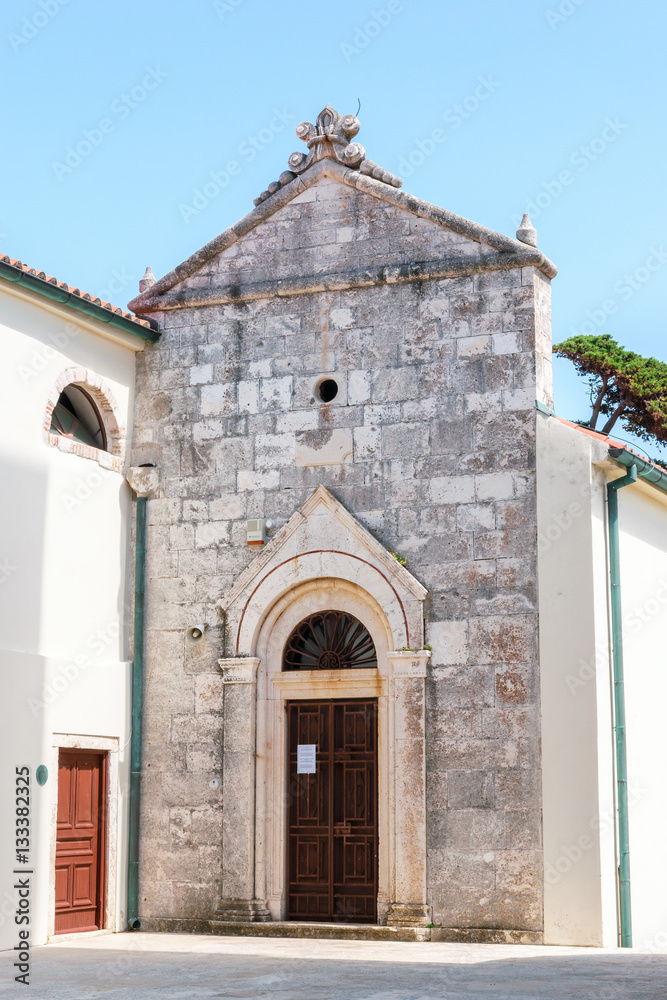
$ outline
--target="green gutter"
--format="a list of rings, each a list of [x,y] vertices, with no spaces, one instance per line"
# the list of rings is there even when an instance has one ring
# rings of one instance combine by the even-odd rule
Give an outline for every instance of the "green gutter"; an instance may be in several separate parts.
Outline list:
[[[618,491],[623,487],[636,483],[638,474],[637,464],[633,463],[629,468],[628,474],[607,484],[609,551],[610,592],[614,697],[614,719],[618,820],[620,918],[621,928],[621,947],[632,947],[632,930],[628,796],[626,730],[624,676],[619,544],[618,507]]]
[[[129,809],[128,878],[128,927],[134,931],[140,928],[138,913],[140,804],[141,782],[144,650],[144,612],[147,496],[136,495],[136,533],[134,611],[134,641],[131,694],[131,747]]]
[[[652,463],[641,458],[624,448],[609,448],[609,456],[617,462],[627,468],[635,466],[639,477],[656,486],[663,491],[667,493],[667,473]]]
[[[0,278],[19,285],[50,300],[66,306],[87,316],[152,343],[159,341],[160,334],[153,320],[149,320],[153,328],[150,329],[94,303],[71,293],[46,280],[30,274],[0,260]]]

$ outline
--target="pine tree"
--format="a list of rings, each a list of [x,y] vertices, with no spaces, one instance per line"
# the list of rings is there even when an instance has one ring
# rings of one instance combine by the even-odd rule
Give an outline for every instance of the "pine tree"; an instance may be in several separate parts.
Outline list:
[[[645,358],[620,346],[610,335],[573,336],[554,347],[554,353],[572,361],[578,373],[586,378],[589,386],[592,411],[590,418],[583,425],[595,430],[600,414],[608,418],[600,433],[608,435],[619,419],[625,430],[644,440],[654,439],[667,443],[667,364],[654,358]]]

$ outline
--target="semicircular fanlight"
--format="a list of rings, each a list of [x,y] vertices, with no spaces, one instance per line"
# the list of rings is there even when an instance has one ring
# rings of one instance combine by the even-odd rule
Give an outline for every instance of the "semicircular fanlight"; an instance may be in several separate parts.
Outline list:
[[[373,641],[366,627],[354,617],[346,613],[331,610],[311,615],[296,626],[287,641],[283,655],[282,670],[298,670],[368,668],[377,668],[377,656]]]
[[[97,408],[89,395],[79,385],[69,384],[62,391],[52,413],[50,432],[86,444],[101,450],[107,450],[107,441],[103,423]]]

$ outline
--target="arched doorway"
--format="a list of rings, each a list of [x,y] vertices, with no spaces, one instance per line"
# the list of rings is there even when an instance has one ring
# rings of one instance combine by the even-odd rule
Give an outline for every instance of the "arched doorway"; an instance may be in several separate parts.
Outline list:
[[[293,701],[286,704],[289,804],[287,811],[287,919],[373,923],[377,920],[378,846],[378,707],[377,698],[368,699]],[[292,630],[283,650],[282,671],[307,670],[377,670],[377,656],[374,641],[365,625],[349,613],[330,609],[306,617]]]
[[[221,887],[218,911],[221,921],[285,920],[290,914],[289,810],[295,793],[290,774],[292,748],[288,740],[288,712],[306,715],[307,704],[335,706],[316,710],[329,716],[329,724],[368,731],[368,706],[375,706],[376,758],[376,814],[375,887],[366,894],[365,910],[357,901],[347,920],[376,920],[379,924],[426,926],[430,920],[426,881],[425,725],[425,686],[429,651],[423,648],[423,586],[354,519],[321,485],[244,571],[220,603],[225,612],[228,656],[220,661],[223,695],[223,829]],[[323,641],[326,627],[338,629],[338,645]],[[309,619],[311,632],[302,630],[302,645],[288,640]],[[360,716],[357,707],[342,711],[336,721],[336,706],[366,705]],[[319,616],[320,640],[312,633],[313,616]],[[297,919],[328,919],[302,910]],[[283,669],[286,646],[291,650],[288,669]],[[336,919],[336,901],[327,911]],[[352,752],[334,745],[333,752]],[[295,749],[303,737],[297,733]]]

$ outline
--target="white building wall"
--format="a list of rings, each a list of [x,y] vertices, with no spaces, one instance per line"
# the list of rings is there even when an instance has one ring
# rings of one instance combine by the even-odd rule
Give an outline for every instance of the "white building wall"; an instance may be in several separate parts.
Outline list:
[[[538,413],[538,527],[540,538],[539,570],[545,873],[545,943],[613,946],[618,942],[614,752],[606,516],[606,483],[626,471],[609,459],[606,442]],[[623,609],[630,809],[630,839],[634,944],[641,947],[664,947],[667,942],[667,873],[661,863],[667,816],[667,782],[663,776],[667,752],[667,735],[662,718],[667,682],[662,649],[667,601],[667,495],[642,481],[619,492],[621,587]]]
[[[550,944],[603,945],[615,944],[603,907],[605,873],[602,862],[603,847],[598,829],[605,808],[608,785],[604,772],[609,756],[604,743],[609,741],[608,722],[604,714],[609,699],[607,636],[597,626],[595,614],[598,564],[600,556],[600,511],[592,509],[598,488],[591,463],[591,439],[549,417],[538,415],[538,527],[543,779],[543,828],[545,859],[545,942]]]
[[[631,895],[633,916],[633,943],[635,947],[651,948],[667,946],[667,867],[664,862],[667,825],[667,649],[666,641],[667,603],[667,497],[653,488],[629,486],[619,492],[620,557],[622,572],[621,598],[623,607],[629,792],[630,806]]]
[[[52,877],[52,811],[57,793],[56,734],[79,735],[84,748],[88,737],[103,737],[120,747],[117,827],[114,832],[119,864],[113,929],[124,925],[126,798],[129,756],[129,655],[127,627],[130,590],[129,529],[132,506],[131,493],[120,473],[102,469],[95,461],[64,453],[44,443],[43,425],[48,396],[59,373],[76,365],[101,375],[112,390],[128,433],[132,413],[135,351],[143,346],[142,341],[16,289],[0,287],[0,334],[4,359],[0,373],[0,415],[5,431],[0,440],[0,525],[0,695],[3,719],[0,736],[4,766],[0,774],[0,855],[7,860],[0,870],[0,949],[16,944],[14,877],[8,863],[14,858],[14,769],[27,764],[31,770],[31,859],[33,866],[31,944],[45,942],[49,920],[49,884]],[[34,771],[41,762],[49,767],[49,779],[43,788],[34,783]]]

